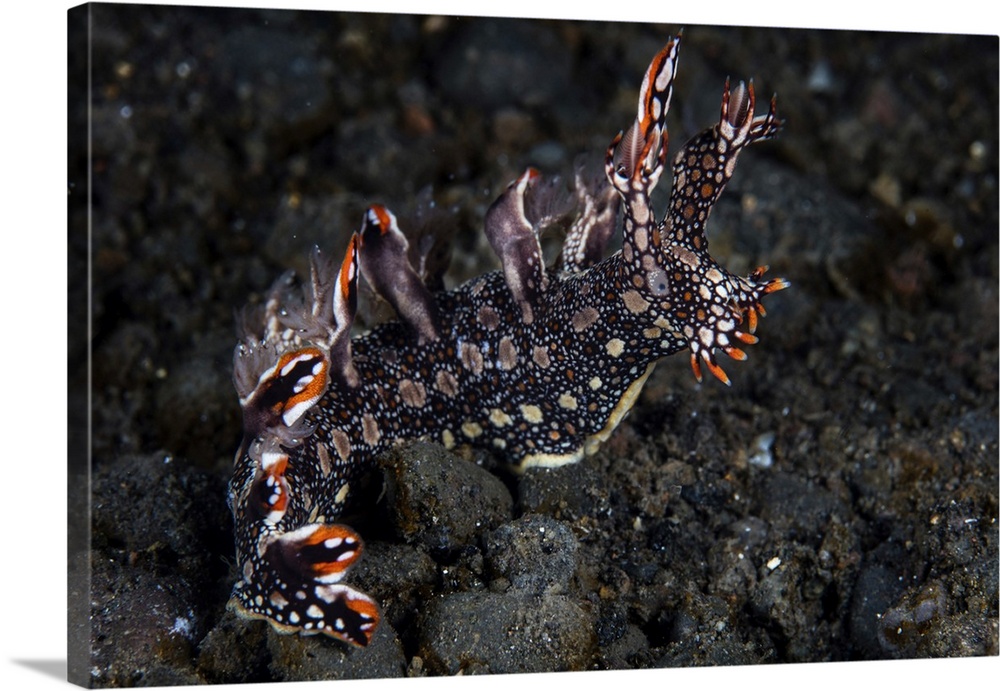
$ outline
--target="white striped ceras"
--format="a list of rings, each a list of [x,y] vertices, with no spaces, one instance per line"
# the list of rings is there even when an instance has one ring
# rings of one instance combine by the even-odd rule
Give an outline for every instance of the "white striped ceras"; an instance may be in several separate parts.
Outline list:
[[[675,37],[656,55],[642,80],[635,123],[612,142],[606,153],[606,184],[593,190],[576,180],[578,215],[569,227],[558,267],[546,268],[538,238],[544,214],[539,173],[531,168],[511,184],[486,213],[486,233],[503,266],[450,291],[430,292],[409,261],[407,241],[389,210],[372,205],[341,263],[332,262],[315,249],[304,297],[296,299],[284,278],[272,291],[263,320],[236,347],[234,379],[243,410],[245,434],[227,496],[234,517],[239,575],[229,606],[245,617],[264,619],[281,632],[320,633],[357,645],[367,645],[380,619],[377,603],[342,580],[362,551],[362,540],[351,527],[336,522],[356,481],[374,467],[377,455],[401,440],[426,438],[451,447],[468,444],[492,448],[518,469],[571,463],[596,450],[625,416],[659,358],[687,349],[695,376],[700,380],[703,367],[728,385],[729,380],[714,357],[719,350],[740,361],[746,358],[740,346],[752,343],[763,296],[788,286],[783,279],[761,280],[766,267],[739,278],[710,257],[704,226],[742,151],[748,144],[771,137],[779,128],[773,98],[766,115],[754,116],[754,84],[724,87],[720,122],[695,136],[675,157],[668,212],[658,221],[649,197],[668,161],[666,123],[681,36]],[[394,308],[398,318],[351,339],[360,273]],[[623,249],[603,258],[621,210]]]

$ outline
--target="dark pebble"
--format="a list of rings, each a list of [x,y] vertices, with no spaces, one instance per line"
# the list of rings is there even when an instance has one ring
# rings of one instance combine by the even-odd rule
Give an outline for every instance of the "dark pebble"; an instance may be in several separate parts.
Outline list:
[[[828,578],[818,570],[815,550],[797,543],[784,543],[777,551],[777,559],[767,559],[758,569],[758,581],[750,590],[747,606],[749,613],[757,620],[763,623],[773,639],[783,646],[785,658],[791,661],[804,661],[810,659],[813,639],[829,639],[828,625],[823,619],[823,593]]]
[[[112,559],[100,554],[93,562],[91,590],[92,626],[91,630],[92,662],[90,669],[90,683],[94,686],[130,686],[143,684],[148,673],[162,678],[164,665],[171,668],[179,675],[189,677],[193,672],[191,665],[192,651],[204,628],[204,621],[194,610],[191,603],[195,600],[195,586],[191,581],[174,574],[132,567],[126,559]]]
[[[359,563],[352,568],[349,578],[352,585],[373,597],[376,601],[388,604],[382,608],[382,621],[399,631],[403,630],[410,622],[421,603],[430,597],[439,579],[439,567],[421,548],[411,545],[373,541],[365,544],[364,553]]]
[[[734,612],[723,597],[705,595],[698,593],[685,593],[678,604],[678,608],[669,613],[665,628],[668,637],[661,651],[666,651],[655,663],[660,667],[674,667],[681,666],[755,664],[772,660],[776,657],[775,645],[759,628],[734,627]]]
[[[227,610],[215,626],[200,643],[197,663],[199,671],[212,683],[230,683],[264,681],[268,679],[267,667],[270,656],[267,649],[268,626],[262,622],[245,619]]]
[[[404,676],[407,664],[402,647],[392,628],[388,626],[379,626],[367,647],[358,648],[321,636],[305,636],[280,634],[268,625],[267,646],[271,656],[270,671],[277,680],[292,681],[390,678]]]
[[[577,541],[567,525],[546,516],[528,515],[501,526],[487,535],[484,540],[484,557],[488,575],[506,580],[512,590],[519,590],[534,594],[562,594],[568,592],[570,580],[576,569]]]
[[[871,558],[863,564],[857,578],[850,602],[848,618],[851,643],[857,655],[864,659],[876,659],[885,656],[879,637],[881,616],[893,603],[903,591],[902,574],[898,566],[893,568],[894,558],[897,565],[901,557],[897,548],[891,545],[884,549],[874,552]]]
[[[768,474],[760,493],[760,517],[772,525],[801,541],[818,543],[822,538],[825,528],[831,516],[847,513],[847,509],[839,503],[838,497],[817,482],[798,476],[779,471]]]
[[[465,592],[446,596],[430,604],[422,626],[419,643],[420,653],[429,669],[439,674],[502,673],[520,673],[582,670],[589,668],[596,646],[593,618],[570,598],[558,595],[535,596],[519,592],[500,594],[489,592]]]
[[[197,469],[166,452],[143,455],[126,455],[94,472],[93,541],[97,547],[120,548],[174,568],[177,560],[195,569],[208,567],[212,561],[217,572],[219,565],[207,552],[228,554],[232,544],[228,534],[231,518],[225,504],[225,484],[219,477]]]
[[[652,662],[649,642],[646,636],[638,626],[630,624],[625,626],[621,634],[612,641],[601,645],[601,667],[605,669],[632,669],[640,667],[648,667]]]
[[[608,509],[607,491],[598,472],[587,459],[579,463],[560,467],[528,469],[521,477],[518,486],[518,508],[523,514],[533,513],[546,514],[561,520],[574,520],[587,516],[597,517],[606,513]]]
[[[480,535],[512,517],[513,501],[509,491],[500,479],[471,462],[450,453],[440,446],[424,442],[396,448],[383,456],[384,477],[391,517],[397,534],[408,542],[421,545],[433,553],[445,553],[462,548]]]

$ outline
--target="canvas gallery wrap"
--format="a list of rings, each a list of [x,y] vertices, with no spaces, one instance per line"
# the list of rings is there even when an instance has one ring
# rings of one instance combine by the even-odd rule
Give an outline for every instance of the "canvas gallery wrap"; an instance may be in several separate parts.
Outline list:
[[[70,334],[70,386],[70,680],[95,687],[602,670],[997,655],[997,37],[97,3],[69,11]]]

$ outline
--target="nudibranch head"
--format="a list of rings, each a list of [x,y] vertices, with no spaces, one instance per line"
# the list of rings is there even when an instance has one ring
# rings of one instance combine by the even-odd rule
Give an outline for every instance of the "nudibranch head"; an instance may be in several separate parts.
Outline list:
[[[623,200],[624,240],[622,254],[627,280],[649,306],[649,320],[671,326],[673,338],[685,342],[691,352],[691,365],[696,378],[701,381],[701,364],[726,385],[731,382],[714,357],[717,349],[740,361],[747,357],[737,344],[756,343],[755,331],[762,296],[789,286],[782,278],[761,282],[763,268],[746,277],[736,277],[710,257],[705,227],[710,213],[734,171],[738,155],[749,144],[773,137],[780,130],[773,97],[766,115],[754,116],[755,98],[753,81],[731,91],[728,78],[723,92],[720,123],[693,138],[674,158],[672,192],[667,215],[657,221],[649,199],[666,164],[667,134],[666,122],[680,41],[679,35],[656,55],[643,80],[636,120],[625,135],[620,135],[611,143],[606,156],[606,175]],[[741,330],[745,318],[749,328]]]
[[[236,583],[229,606],[244,617],[268,620],[275,629],[283,633],[322,634],[359,646],[367,646],[378,624],[379,614],[377,604],[365,594],[339,582],[350,567],[361,556],[362,544],[359,536],[347,526],[311,523],[286,533],[261,531],[257,552],[242,555],[241,578]]]

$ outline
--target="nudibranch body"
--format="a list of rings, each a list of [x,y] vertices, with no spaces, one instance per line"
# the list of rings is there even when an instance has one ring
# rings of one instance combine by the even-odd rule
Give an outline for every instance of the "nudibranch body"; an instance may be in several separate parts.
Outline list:
[[[709,255],[704,226],[742,151],[748,144],[771,137],[779,128],[773,101],[766,115],[756,116],[753,84],[724,88],[720,122],[693,138],[675,157],[669,209],[662,219],[655,218],[649,197],[668,161],[666,121],[680,42],[678,35],[655,56],[641,84],[636,121],[613,141],[606,154],[606,184],[592,190],[578,178],[575,192],[580,212],[569,228],[558,265],[549,269],[544,263],[538,233],[549,221],[539,174],[531,168],[511,184],[486,213],[486,233],[503,266],[452,291],[431,293],[408,257],[409,246],[392,213],[380,205],[369,208],[342,261],[332,262],[315,249],[304,299],[294,297],[284,278],[271,293],[259,333],[247,333],[236,349],[234,378],[243,411],[245,434],[227,497],[235,520],[239,578],[230,604],[240,615],[268,620],[280,632],[322,633],[357,645],[366,645],[378,623],[378,608],[371,598],[341,581],[363,549],[359,535],[336,521],[353,486],[390,444],[423,437],[451,447],[468,444],[493,448],[518,469],[572,463],[599,448],[630,409],[658,359],[686,349],[698,379],[703,367],[728,384],[715,353],[746,359],[740,346],[752,343],[763,296],[787,286],[782,279],[762,280],[763,267],[744,277],[732,275]],[[351,339],[360,275],[393,306],[399,318]],[[603,259],[620,211],[623,231],[622,249]]]

